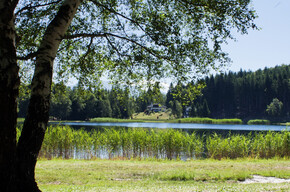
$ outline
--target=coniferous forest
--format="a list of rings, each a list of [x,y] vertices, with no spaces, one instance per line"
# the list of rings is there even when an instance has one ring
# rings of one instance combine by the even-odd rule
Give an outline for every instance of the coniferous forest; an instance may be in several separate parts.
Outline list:
[[[220,118],[237,118],[246,119],[265,118],[275,120],[290,119],[290,65],[283,65],[272,68],[267,68],[253,72],[240,71],[236,73],[231,72],[214,76],[206,77],[205,80],[206,86],[203,91],[203,95],[198,98],[192,106],[197,107],[206,104],[210,111],[209,117]]]
[[[250,71],[229,72],[227,73],[208,76],[202,80],[205,86],[199,95],[194,99],[186,99],[185,96],[177,97],[176,91],[181,87],[171,85],[166,95],[161,93],[158,84],[152,88],[145,91],[141,91],[138,95],[131,95],[129,89],[122,89],[118,87],[114,87],[111,89],[81,89],[77,86],[72,88],[66,86],[60,83],[53,85],[50,112],[51,116],[61,120],[84,120],[97,117],[131,118],[134,112],[143,112],[152,103],[158,103],[172,109],[172,113],[178,118],[185,117],[200,117],[223,118],[239,118],[245,121],[252,119],[268,119],[274,122],[290,121],[290,65],[282,65],[271,68],[267,68],[258,70],[254,72]],[[19,101],[18,110],[18,117],[25,117],[29,94],[29,88],[24,87]],[[180,92],[186,91],[190,85],[183,85]]]

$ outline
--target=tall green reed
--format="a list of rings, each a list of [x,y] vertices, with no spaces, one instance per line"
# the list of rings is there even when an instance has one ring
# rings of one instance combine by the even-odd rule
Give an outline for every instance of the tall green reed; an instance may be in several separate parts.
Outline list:
[[[251,156],[263,158],[282,157],[289,157],[290,155],[290,141],[289,143],[290,132],[288,131],[283,131],[279,133],[269,131],[265,134],[257,134],[255,135],[252,143],[251,144]]]
[[[202,138],[199,135],[198,137],[194,131],[192,134],[185,133],[184,144],[186,155],[190,158],[201,158],[204,151],[204,146]]]
[[[87,131],[83,129],[75,130],[68,126],[51,126],[47,130],[39,156],[47,158],[61,158],[65,159],[74,158],[81,159],[104,158],[140,158],[173,159],[202,158],[204,157],[217,159],[228,158],[243,158],[247,157],[260,158],[271,158],[275,157],[282,158],[289,158],[290,154],[290,146],[289,141],[290,131],[274,132],[262,132],[244,135],[240,134],[230,134],[223,136],[216,133],[208,136],[203,135],[199,135],[195,132],[190,133],[176,129],[157,129],[135,128],[122,129],[112,128],[107,128],[100,130]],[[20,127],[17,130],[17,139],[20,135]]]

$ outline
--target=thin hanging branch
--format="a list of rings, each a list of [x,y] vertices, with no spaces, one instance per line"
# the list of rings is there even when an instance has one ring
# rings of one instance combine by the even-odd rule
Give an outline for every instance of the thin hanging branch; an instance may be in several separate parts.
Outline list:
[[[109,8],[102,4],[96,1],[92,0],[90,1],[98,7],[101,7],[112,13],[122,17],[123,18],[130,21],[131,22],[135,24],[137,25],[135,26],[141,27],[139,28],[143,31],[145,31],[144,28],[143,28],[141,23],[137,21],[122,14],[111,8]]]
[[[49,2],[51,3],[42,4],[31,6],[30,4],[17,11],[15,14],[16,16],[22,12],[26,10],[28,10],[36,8],[48,6],[54,4],[60,3],[62,0],[56,0],[58,1]],[[18,0],[14,0],[17,1],[18,3]]]
[[[111,33],[82,33],[80,34],[66,35],[62,38],[65,39],[72,39],[81,37],[86,38],[87,36],[87,38],[106,37],[110,36],[130,42],[142,48],[152,55],[158,58],[163,59],[165,58],[163,57],[162,57],[156,53],[152,50],[138,42],[134,40],[127,37],[122,36]]]

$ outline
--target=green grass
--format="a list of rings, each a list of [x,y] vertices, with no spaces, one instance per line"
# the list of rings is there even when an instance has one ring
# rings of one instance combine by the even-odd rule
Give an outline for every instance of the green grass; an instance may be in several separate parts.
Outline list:
[[[111,118],[107,117],[109,118],[94,118],[90,119],[90,122],[145,122],[144,120],[134,119],[123,119]]]
[[[193,123],[212,124],[241,124],[243,123],[241,119],[221,119],[203,118],[197,117],[191,118],[171,119],[170,118],[168,114],[164,112],[159,112],[157,113],[152,113],[148,115],[146,115],[143,113],[134,114],[132,119],[126,119],[106,118],[94,118],[89,121],[94,122],[158,122],[177,123]]]
[[[166,120],[169,120],[174,117],[171,114],[171,112],[163,112],[159,111],[161,112],[152,113],[148,114],[148,115],[142,112],[138,113],[136,113],[133,115],[133,119],[145,120],[160,121],[166,122]]]
[[[246,123],[249,125],[269,125],[272,123],[268,120],[260,119],[253,119],[255,120],[250,120]]]
[[[179,123],[195,123],[212,124],[241,124],[243,123],[241,119],[218,119],[206,118],[202,118],[197,117],[193,118],[184,118],[180,119],[170,120],[170,122]]]
[[[239,160],[223,160],[219,161],[213,160],[179,161],[146,161],[94,160],[89,161],[85,160],[39,160],[36,167],[36,179],[42,191],[137,191],[174,191],[178,192],[189,191],[286,191],[290,188],[290,183],[272,184],[243,184],[238,181],[250,178],[254,174],[284,178],[290,178],[290,160],[274,160],[237,159]]]
[[[170,119],[170,114],[166,112],[161,112],[151,113],[148,115],[142,112],[138,113],[136,113],[132,115],[132,119],[126,119],[108,118],[95,118],[89,120],[92,122],[165,122]]]
[[[290,126],[290,122],[285,122],[287,123],[281,123],[281,125]]]

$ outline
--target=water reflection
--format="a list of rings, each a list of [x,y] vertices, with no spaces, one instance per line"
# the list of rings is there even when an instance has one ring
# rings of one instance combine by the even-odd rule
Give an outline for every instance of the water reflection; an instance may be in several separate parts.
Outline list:
[[[159,128],[164,129],[168,128],[179,129],[183,129],[204,130],[218,130],[239,131],[281,131],[287,129],[287,127],[285,126],[273,125],[236,125],[214,124],[205,124],[183,123],[156,123],[152,122],[146,123],[123,122],[119,123],[113,122],[114,123],[106,122],[102,123],[86,122],[50,122],[50,124],[55,124],[68,125],[75,128],[82,127],[88,128],[88,129],[92,128],[105,127],[132,127],[153,128]]]

